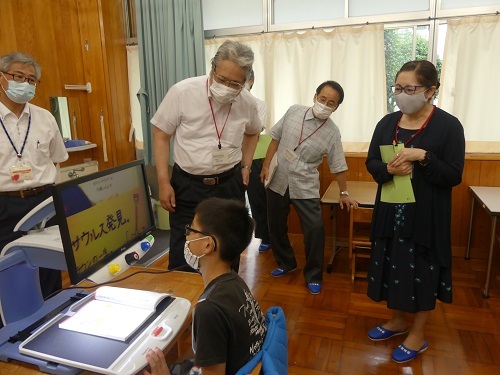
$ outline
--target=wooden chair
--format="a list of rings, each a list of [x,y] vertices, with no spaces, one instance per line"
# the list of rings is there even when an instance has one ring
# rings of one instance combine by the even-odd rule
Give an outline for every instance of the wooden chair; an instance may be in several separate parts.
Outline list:
[[[373,212],[373,208],[360,207],[356,210],[351,206],[350,210],[349,231],[349,254],[351,261],[351,272],[352,282],[354,283],[355,277],[367,277],[367,272],[361,272],[356,270],[356,260],[359,258],[370,258],[371,244],[369,237],[370,233],[370,228]]]
[[[257,365],[250,374],[251,375],[259,375],[263,374],[262,367],[262,361],[259,361],[259,363]]]

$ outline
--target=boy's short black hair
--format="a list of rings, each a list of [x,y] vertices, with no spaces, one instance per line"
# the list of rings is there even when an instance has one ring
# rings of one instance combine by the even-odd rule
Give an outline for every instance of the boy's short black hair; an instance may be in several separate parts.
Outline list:
[[[196,208],[195,213],[200,229],[217,237],[217,251],[220,251],[220,258],[230,263],[246,249],[251,241],[255,224],[246,207],[243,203],[237,200],[212,197],[202,201]]]

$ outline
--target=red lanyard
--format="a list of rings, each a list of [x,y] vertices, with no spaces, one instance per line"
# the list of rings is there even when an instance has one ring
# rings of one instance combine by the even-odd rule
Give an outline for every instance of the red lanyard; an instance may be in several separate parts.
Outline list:
[[[431,112],[425,121],[416,133],[411,136],[404,144],[405,148],[425,127],[426,127],[431,118],[434,112],[435,108],[434,106]],[[398,135],[399,123],[403,114],[403,112],[397,122],[395,132],[395,137],[392,144],[397,145],[398,143]]]
[[[232,107],[232,102],[230,105],[224,124],[222,129],[220,133],[219,133],[212,105],[210,98],[208,98],[209,103],[211,110],[213,120],[216,131],[218,138],[218,149],[221,149],[221,140],[222,134],[224,130]],[[208,89],[208,78],[207,80],[207,91]]]
[[[305,117],[310,109],[310,107],[305,113],[303,118],[301,131],[299,141],[297,147],[295,147],[294,151],[305,141],[318,131],[326,122],[328,119],[328,117],[324,120],[322,124],[308,136],[306,138],[302,139],[303,134]]]

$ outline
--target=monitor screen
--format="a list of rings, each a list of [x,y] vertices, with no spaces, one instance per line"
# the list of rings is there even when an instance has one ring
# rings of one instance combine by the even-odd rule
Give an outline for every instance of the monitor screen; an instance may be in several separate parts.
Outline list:
[[[134,244],[144,239],[154,228],[154,218],[146,178],[144,162],[140,160],[64,182],[55,186],[53,196],[54,204],[58,221],[69,275],[72,284],[78,283],[103,267]]]

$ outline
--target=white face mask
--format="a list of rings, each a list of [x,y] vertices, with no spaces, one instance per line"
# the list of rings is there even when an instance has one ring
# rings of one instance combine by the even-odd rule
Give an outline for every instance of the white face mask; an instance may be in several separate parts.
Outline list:
[[[406,94],[404,91],[399,94],[394,96],[395,101],[402,113],[410,115],[416,112],[422,108],[427,100],[424,94],[425,91],[420,93],[411,95]]]
[[[251,89],[250,85],[247,83],[245,83],[244,88],[248,91],[252,90]]]
[[[32,100],[35,94],[36,86],[31,85],[27,82],[17,82],[12,80],[8,80],[8,88],[9,89],[5,90],[2,85],[2,88],[9,99],[16,103],[20,104],[24,104]]]
[[[314,116],[319,119],[326,119],[332,114],[333,110],[333,109],[327,106],[320,103],[319,103],[316,98],[313,108]]]
[[[189,243],[206,238],[209,236],[205,236],[205,237],[198,238],[193,240],[186,240],[184,247],[184,257],[188,265],[189,265],[194,269],[198,271],[199,271],[199,259],[206,255],[207,254],[204,254],[200,256],[198,256],[192,253],[189,248]]]
[[[212,96],[218,103],[223,104],[227,104],[233,100],[239,95],[240,91],[216,82],[214,78],[211,85],[210,84],[210,89]]]

